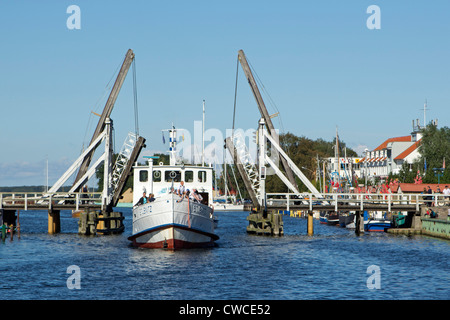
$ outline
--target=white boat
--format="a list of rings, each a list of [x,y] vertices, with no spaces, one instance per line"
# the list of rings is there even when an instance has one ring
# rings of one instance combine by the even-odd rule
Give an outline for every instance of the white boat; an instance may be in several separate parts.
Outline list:
[[[192,201],[188,198],[180,198],[178,194],[170,193],[172,194],[163,195],[155,199],[155,201],[138,206],[133,209],[133,235],[129,238],[135,246],[149,248],[162,248],[173,249],[197,247],[206,247],[214,245],[214,241],[218,239],[218,236],[214,234],[214,221],[212,208],[206,205]]]
[[[134,246],[148,248],[162,248],[173,249],[214,246],[214,242],[220,238],[214,233],[215,224],[214,209],[212,205],[212,166],[199,166],[176,163],[176,128],[169,129],[170,143],[170,165],[164,164],[154,165],[151,156],[148,165],[134,167],[133,220],[132,235],[128,238]],[[184,183],[185,189],[191,193],[195,188],[202,198],[201,202],[186,196],[182,197],[171,191],[178,188],[182,180]],[[144,204],[137,205],[144,191],[147,195],[154,194],[153,199],[149,200]]]
[[[214,202],[214,210],[217,211],[244,211],[244,205],[242,204],[237,204],[221,202]]]

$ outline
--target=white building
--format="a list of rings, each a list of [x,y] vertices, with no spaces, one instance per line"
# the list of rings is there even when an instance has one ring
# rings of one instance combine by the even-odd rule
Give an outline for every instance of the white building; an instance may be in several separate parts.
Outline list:
[[[398,174],[404,162],[411,164],[421,156],[418,149],[422,135],[420,132],[419,120],[416,120],[416,124],[413,120],[413,130],[411,135],[398,137],[390,138],[385,141],[372,151],[366,150],[365,156],[361,161],[361,168],[362,176],[367,175],[367,178],[379,177],[383,178],[387,177],[390,173],[394,174]]]

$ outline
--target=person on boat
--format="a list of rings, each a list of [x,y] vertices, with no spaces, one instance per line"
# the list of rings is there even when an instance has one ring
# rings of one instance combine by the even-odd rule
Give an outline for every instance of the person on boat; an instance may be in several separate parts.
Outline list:
[[[192,196],[194,200],[195,201],[199,203],[201,203],[203,199],[203,197],[199,194],[197,189],[193,189]]]
[[[185,194],[186,190],[185,186],[184,185],[184,181],[181,181],[180,184],[180,186],[177,191],[177,194],[181,197]]]
[[[150,193],[148,199],[147,198],[148,202],[152,202],[155,201],[154,194],[152,193]]]
[[[148,200],[146,196],[146,192],[144,190],[143,195],[139,200],[136,205],[136,206],[139,205],[146,204]]]

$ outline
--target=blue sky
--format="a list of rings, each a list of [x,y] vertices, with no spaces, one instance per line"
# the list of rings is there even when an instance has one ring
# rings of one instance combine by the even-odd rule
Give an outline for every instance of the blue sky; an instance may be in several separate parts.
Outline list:
[[[359,0],[337,1],[105,1],[24,1],[0,0],[0,106],[2,113],[0,120],[0,186],[45,183],[45,164],[48,157],[51,185],[79,155],[83,144],[90,141],[96,122],[88,128],[91,111],[101,112],[109,92],[105,88],[130,47],[136,55],[140,134],[147,139],[146,153],[168,150],[162,143],[161,132],[172,124],[193,131],[194,122],[202,119],[202,101],[206,100],[206,126],[224,131],[232,125],[237,50],[243,49],[276,106],[272,107],[265,96],[270,113],[280,112],[281,124],[277,118],[274,126],[301,136],[331,140],[338,126],[340,138],[355,149],[374,148],[388,138],[410,134],[412,119],[423,121],[423,103],[428,100],[427,120],[438,118],[440,126],[449,126],[450,86],[449,1],[367,1]],[[130,71],[113,110],[116,146],[118,150],[127,133],[134,130],[132,79]],[[239,68],[236,128],[256,128],[259,112],[243,73]],[[65,9],[74,3],[81,9],[81,30],[69,30],[65,23],[70,16]],[[377,4],[381,10],[381,30],[368,30],[366,8]]]

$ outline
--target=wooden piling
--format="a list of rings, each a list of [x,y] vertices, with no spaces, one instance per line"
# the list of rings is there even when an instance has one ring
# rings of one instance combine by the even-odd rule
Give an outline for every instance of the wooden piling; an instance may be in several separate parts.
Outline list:
[[[48,233],[51,234],[59,233],[60,231],[60,210],[56,210],[50,209],[48,211]]]
[[[308,210],[307,215],[307,232],[309,236],[312,236],[314,234],[313,227],[313,211]]]

